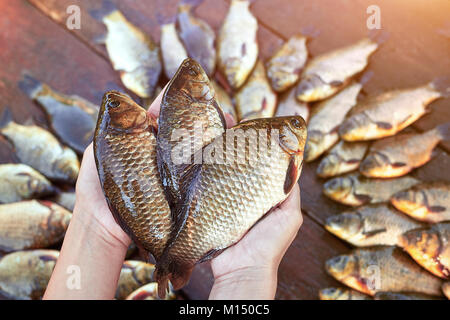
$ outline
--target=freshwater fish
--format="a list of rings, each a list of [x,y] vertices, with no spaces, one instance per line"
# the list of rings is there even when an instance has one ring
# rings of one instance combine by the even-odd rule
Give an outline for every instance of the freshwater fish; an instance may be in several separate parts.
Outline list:
[[[25,75],[19,85],[28,95],[32,99],[37,103],[46,114],[51,131],[57,136],[60,141],[81,155],[87,147],[92,141],[94,131],[99,108],[98,106],[76,95],[67,96],[54,90],[47,85],[29,75]]]
[[[298,101],[295,97],[295,88],[290,89],[280,97],[278,105],[275,116],[277,117],[284,116],[290,116],[299,115],[304,119],[306,123],[308,123],[310,112],[310,108],[308,104],[303,102]]]
[[[152,98],[162,70],[160,54],[160,50],[156,43],[152,40],[151,36],[145,33],[126,19],[126,18],[115,6],[111,1],[103,1],[103,6],[98,10],[94,10],[90,13],[97,19],[100,20],[106,25],[107,31],[104,41],[109,57],[114,69],[119,71],[121,80],[125,87],[137,95],[142,98]]]
[[[0,250],[6,252],[28,249],[36,249],[48,247],[61,241],[64,236],[72,216],[70,212],[58,205],[47,201],[29,200],[13,203],[0,205]]]
[[[349,117],[344,122],[339,129],[339,134],[342,139],[348,141],[355,141],[377,139],[394,135],[414,122],[428,112],[427,107],[430,103],[439,98],[446,96],[443,80],[438,79],[434,81],[419,87],[394,90],[368,97],[356,106]]]
[[[156,156],[156,120],[126,95],[115,91],[108,91],[104,96],[94,137],[94,154],[101,185],[109,207],[116,221],[142,251],[150,252],[158,260],[171,232],[171,215],[169,206],[166,199],[158,170]]]
[[[377,43],[367,38],[365,38],[354,44],[325,53],[311,59],[303,70],[296,91],[296,96],[300,101],[311,102],[326,99],[341,90],[351,81],[352,77],[359,73],[367,66],[369,57],[378,47]]]
[[[346,288],[337,288],[332,287],[328,288],[320,289],[319,294],[319,299],[322,300],[372,300],[371,296],[366,295],[354,290]]]
[[[442,285],[442,290],[445,295],[448,298],[446,299],[450,299],[450,282],[447,282]]]
[[[126,299],[127,300],[159,300],[158,295],[158,285],[156,282],[152,282],[145,285],[131,293]],[[170,291],[165,298],[165,300],[172,300],[176,299],[175,293],[171,290]]]
[[[49,198],[49,200],[63,207],[72,212],[74,209],[75,204],[76,200],[76,196],[75,191],[58,191],[55,195]]]
[[[431,160],[433,150],[441,140],[450,139],[450,123],[446,123],[423,133],[406,133],[380,140],[372,144],[368,154],[362,162],[359,169],[362,174],[368,177],[388,178],[401,176],[406,174],[414,169],[423,165]]]
[[[370,143],[364,142],[356,142],[350,143],[342,140],[334,146],[321,161],[317,169],[317,175],[322,178],[326,178],[335,176],[353,171],[358,168],[366,153]]]
[[[214,75],[216,60],[215,37],[215,33],[211,27],[204,21],[195,17],[194,16],[191,11],[191,5],[186,3],[178,5],[177,24],[180,38],[183,42],[189,56],[191,58],[197,61],[205,71],[208,76]]]
[[[182,218],[174,230],[179,230],[166,248],[162,260],[156,265],[155,278],[158,283],[160,296],[164,296],[169,278],[176,291],[184,286],[188,280],[195,264],[211,259],[223,250],[239,241],[254,224],[269,211],[287,198],[300,175],[302,164],[303,150],[306,139],[306,126],[304,120],[298,116],[256,119],[241,123],[225,132],[222,136],[217,138],[203,150],[203,163],[191,167],[185,171],[182,181],[188,181],[187,185],[181,184],[184,197],[174,212]],[[227,147],[227,141],[233,141],[234,148]],[[246,190],[244,197],[242,190]]]
[[[174,75],[183,61],[188,57],[186,50],[183,45],[177,34],[175,23],[168,23],[161,26],[161,38],[160,40],[161,52],[165,75],[170,80]]]
[[[213,80],[212,79],[212,83],[216,94],[216,98],[224,114],[228,114],[235,121],[233,122],[237,122],[237,117],[236,110],[230,97],[226,91],[220,84]]]
[[[425,294],[412,292],[379,292],[374,295],[375,300],[442,300],[442,298]]]
[[[398,192],[392,196],[391,201],[394,207],[416,219],[419,220],[431,223],[435,223],[445,221],[450,221],[450,183],[446,182],[434,182],[430,183],[426,183],[415,186],[410,189]]]
[[[416,262],[429,271],[439,277],[446,279],[450,279],[450,222],[442,222],[423,228],[408,231],[403,234],[400,239],[400,245]]]
[[[0,133],[10,141],[14,148],[15,154],[19,160],[21,162],[32,167],[51,180],[69,183],[75,183],[78,175],[80,165],[76,153],[71,149],[63,145],[48,131],[40,127],[33,125],[21,125],[13,121],[9,110],[5,108],[0,124]]]
[[[256,19],[249,10],[250,2],[241,0],[232,0],[228,13],[223,23],[218,36],[218,67],[226,78],[230,86],[235,90],[239,89],[247,79],[256,64],[259,50],[256,36],[257,34],[258,24]]]
[[[153,264],[147,263],[140,261],[130,260],[126,260],[123,264],[121,271],[115,296],[116,299],[121,300],[125,299],[134,291],[144,285],[148,283],[152,282],[152,278],[155,266]]]
[[[384,204],[375,204],[366,206],[350,211],[328,217],[325,224],[325,228],[330,232],[342,239],[356,246],[361,247],[380,245],[397,245],[399,241],[399,236],[405,232],[414,229],[424,226],[419,222],[417,222],[400,212]]]
[[[351,173],[346,175],[333,178],[327,181],[324,185],[323,190],[324,194],[333,200],[349,206],[359,206],[365,204],[370,204],[390,201],[389,200],[392,195],[398,192],[409,188],[419,183],[420,181],[412,177],[407,176],[395,179],[371,179],[363,176],[357,173]]]
[[[55,250],[33,250],[29,251],[21,251],[8,254],[0,259],[0,294],[8,299],[23,300],[38,300],[42,299],[59,255],[59,252]]]
[[[50,182],[40,173],[29,166],[24,164],[0,164],[0,203],[8,203],[35,198],[38,198],[52,194],[56,191]]]
[[[277,96],[272,90],[267,78],[264,66],[262,62],[258,61],[253,71],[248,80],[239,90],[234,97],[239,121],[243,119],[247,120],[268,117],[273,117],[277,104]]]
[[[335,144],[338,142],[339,138],[337,130],[348,112],[356,103],[358,94],[363,86],[359,83],[353,83],[336,95],[327,100],[318,103],[313,109],[308,125],[308,139],[305,151],[305,161],[309,162],[316,159]]]
[[[308,55],[307,47],[306,46],[307,38],[300,34],[293,36],[279,48],[266,64],[267,70],[267,75],[270,80],[273,90],[277,92],[281,92],[284,91],[295,84],[299,78],[300,73],[306,62]]]
[[[414,292],[437,296],[442,296],[441,287],[442,281],[438,278],[432,275],[418,265],[406,254],[399,248],[392,246],[379,246],[370,248],[356,249],[348,254],[342,255],[329,259],[326,263],[326,271],[334,278],[353,289],[357,290],[363,293],[373,296],[378,292]]]

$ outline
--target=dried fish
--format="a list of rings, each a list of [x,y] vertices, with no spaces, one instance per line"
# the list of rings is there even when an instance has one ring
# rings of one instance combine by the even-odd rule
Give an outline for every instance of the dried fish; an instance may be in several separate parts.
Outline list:
[[[122,300],[127,298],[132,292],[146,284],[151,283],[154,269],[155,268],[153,264],[147,263],[140,261],[128,260],[123,263],[121,271],[115,296],[116,299]]]
[[[161,38],[160,42],[162,57],[164,68],[165,74],[168,79],[172,78],[181,64],[188,56],[186,50],[183,45],[181,41],[178,37],[174,23],[169,23],[161,26]]]
[[[235,123],[236,121],[237,123],[237,117],[236,110],[230,97],[223,87],[215,81],[211,81],[213,85],[216,94],[216,98],[224,114],[227,114],[231,116]]]
[[[72,212],[73,212],[75,205],[76,200],[76,196],[75,191],[59,191],[57,194],[50,198],[48,199],[54,202]]]
[[[295,97],[295,88],[293,88],[288,90],[288,92],[283,94],[280,99],[275,116],[279,117],[282,116],[292,116],[296,115],[300,116],[304,119],[307,124],[308,122],[310,113],[310,109],[308,104],[303,102],[298,101]]]

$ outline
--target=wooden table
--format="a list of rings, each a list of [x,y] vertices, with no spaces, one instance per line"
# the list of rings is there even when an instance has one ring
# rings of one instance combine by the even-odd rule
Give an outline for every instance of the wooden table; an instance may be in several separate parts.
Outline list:
[[[370,79],[364,86],[363,95],[381,92],[388,89],[419,85],[443,75],[450,75],[450,0],[425,0],[255,0],[250,8],[259,21],[258,39],[260,46],[260,57],[265,60],[288,38],[298,32],[312,33],[308,46],[311,56],[354,42],[368,34],[366,23],[368,5],[377,4],[381,11],[381,26],[388,35],[387,40],[373,56],[367,71]],[[17,86],[25,70],[63,93],[80,95],[95,103],[100,103],[104,91],[112,89],[124,90],[117,73],[112,69],[104,47],[96,41],[105,31],[103,24],[93,19],[89,12],[101,6],[101,1],[73,0],[15,0],[0,2],[0,87],[1,109],[8,107],[12,110],[15,120],[22,123],[31,118],[45,127],[45,119],[42,113]],[[304,212],[304,223],[297,237],[283,259],[279,270],[277,299],[316,299],[319,288],[339,284],[324,273],[324,263],[328,258],[348,251],[351,247],[328,233],[322,227],[325,218],[346,209],[323,197],[321,190],[323,181],[315,177],[316,162],[305,165],[301,179],[302,205]],[[160,24],[173,20],[178,0],[112,0],[128,19],[150,34],[158,42],[160,37]],[[433,161],[413,173],[424,180],[442,179],[450,181],[450,157],[446,151],[450,151],[450,143],[442,143]],[[229,7],[229,0],[190,1],[197,4],[195,14],[209,23],[217,32]],[[184,290],[186,297],[194,299],[207,298],[212,282],[212,275],[207,264],[197,267],[189,284]],[[450,99],[441,99],[431,105],[431,112],[413,125],[413,129],[423,131],[450,120]],[[69,30],[66,26],[68,5],[78,5],[81,10],[81,30]],[[0,143],[0,159],[2,163],[13,161],[9,145],[1,138]]]

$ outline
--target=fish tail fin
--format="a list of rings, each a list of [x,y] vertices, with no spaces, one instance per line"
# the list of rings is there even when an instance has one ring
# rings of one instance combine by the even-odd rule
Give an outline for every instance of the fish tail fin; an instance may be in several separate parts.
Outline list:
[[[35,98],[42,88],[42,82],[27,73],[24,73],[22,80],[19,81],[18,85],[20,89],[24,92],[31,98]]]
[[[91,16],[95,19],[99,21],[100,21],[104,20],[102,19],[107,16],[113,12],[118,10],[115,4],[110,0],[103,0],[102,3],[101,7],[98,9],[94,9],[90,11],[89,12]]]
[[[448,76],[444,76],[436,78],[431,82],[431,87],[438,91],[443,97],[450,97],[450,75],[446,75]]]
[[[444,123],[438,126],[434,129],[441,138],[441,140],[446,141],[450,141],[450,122],[446,122],[448,123]]]
[[[158,284],[158,294],[160,298],[164,299],[169,289],[169,279],[174,290],[178,290],[185,286],[189,280],[190,277],[193,270],[193,266],[180,265],[172,261],[173,262],[158,264],[157,265],[153,275],[154,279]]]
[[[2,113],[0,117],[0,128],[2,128],[6,126],[11,122],[13,121],[13,116],[11,110],[7,107],[5,107],[3,112]]]
[[[387,41],[390,36],[389,32],[379,29],[370,29],[368,33],[368,38],[379,45],[380,45]]]

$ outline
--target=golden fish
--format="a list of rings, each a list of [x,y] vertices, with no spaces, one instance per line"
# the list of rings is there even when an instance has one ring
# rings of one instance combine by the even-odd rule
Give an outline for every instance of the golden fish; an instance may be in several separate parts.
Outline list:
[[[439,126],[433,129],[420,134],[411,133],[403,134],[377,141],[372,145],[367,156],[362,162],[359,169],[362,174],[368,177],[388,178],[401,176],[407,174],[415,168],[419,167],[431,160],[433,150],[439,142],[446,138],[450,138],[450,122]]]
[[[237,117],[236,110],[230,97],[223,87],[215,81],[211,81],[215,90],[216,96],[216,98],[224,114],[229,114],[234,121],[235,122],[237,122]]]
[[[120,72],[120,77],[124,86],[137,95],[142,98],[152,98],[157,83],[159,79],[162,68],[160,56],[160,50],[150,36],[128,21],[120,11],[109,1],[103,1],[104,6],[100,9],[91,12],[94,17],[100,20],[106,25],[107,33],[104,41],[110,59],[114,69]]]
[[[295,35],[282,45],[277,51],[269,60],[266,65],[267,67],[267,75],[270,80],[273,89],[277,92],[281,92],[287,89],[296,83],[299,78],[299,75],[306,62],[308,55],[306,44],[307,38],[301,35]]]
[[[258,46],[256,38],[258,26],[257,20],[252,14],[249,9],[250,1],[236,0],[232,0],[228,13],[221,28],[218,38],[218,67],[226,78],[230,86],[235,90],[239,89],[247,79],[254,67],[258,56]]]
[[[313,161],[338,142],[339,138],[337,130],[339,126],[344,120],[347,113],[356,103],[357,97],[362,87],[361,83],[353,83],[336,95],[327,100],[321,102],[314,107],[308,125],[308,139],[305,151],[305,162]]]
[[[57,260],[59,256],[59,252],[54,250],[34,250],[30,251],[22,251],[11,253],[0,259],[0,295],[8,299],[29,300],[38,300],[42,299]]]
[[[423,226],[422,224],[411,219],[405,215],[395,210],[384,204],[377,204],[361,207],[355,210],[328,217],[325,224],[325,228],[330,232],[342,239],[356,246],[361,247],[380,245],[397,245],[399,240],[399,236],[405,232]]]
[[[259,60],[248,80],[240,89],[235,96],[236,107],[239,120],[245,119],[246,120],[268,117],[273,117],[277,103],[277,95],[273,92],[267,79],[263,63]]]
[[[331,287],[329,288],[321,289],[319,292],[319,299],[322,300],[372,300],[371,296],[366,295],[354,290],[346,288],[335,288]]]
[[[432,296],[420,293],[410,292],[379,292],[374,295],[375,300],[442,300],[442,298],[434,296]]]
[[[205,71],[208,76],[214,75],[216,60],[215,37],[215,33],[209,25],[204,21],[193,16],[191,12],[191,4],[180,4],[178,7],[177,22],[177,26],[179,30],[179,36],[183,42],[189,56],[191,58],[199,63]]]
[[[302,165],[303,150],[306,139],[306,126],[301,116],[256,119],[241,123],[225,132],[222,136],[217,138],[203,150],[203,163],[191,167],[184,173],[190,181],[196,181],[195,184],[183,185],[182,189],[185,197],[176,211],[177,215],[182,218],[182,223],[176,227],[179,231],[165,250],[163,257],[156,267],[155,275],[162,297],[166,290],[169,277],[176,291],[185,285],[195,264],[211,259],[222,250],[239,241],[248,230],[265,214],[272,208],[285,200],[298,180]],[[227,147],[227,140],[237,144],[234,148]],[[245,196],[237,190],[246,190]]]
[[[296,91],[296,96],[300,101],[311,102],[321,100],[330,97],[342,89],[348,84],[352,77],[359,73],[367,66],[369,57],[378,47],[377,43],[367,38],[366,38],[354,44],[325,53],[310,60],[302,72]]]
[[[16,155],[21,162],[30,166],[37,170],[49,179],[64,182],[75,183],[79,170],[79,162],[77,156],[73,150],[64,146],[48,131],[40,127],[33,125],[21,125],[13,121],[10,112],[6,109],[0,122],[0,133],[8,139],[12,143]]]
[[[395,292],[416,292],[436,296],[442,296],[441,287],[442,281],[438,278],[432,275],[418,265],[399,248],[392,246],[379,246],[370,248],[358,249],[353,250],[350,254],[341,255],[330,259],[326,262],[326,271],[336,279],[351,288],[366,294],[373,296],[378,292],[390,291]]]
[[[161,26],[161,38],[160,42],[162,57],[164,68],[165,74],[168,79],[171,79],[174,75],[183,61],[188,57],[186,50],[183,45],[181,41],[178,37],[176,29],[174,23],[169,23]]]
[[[129,295],[126,299],[127,300],[159,300],[158,295],[158,285],[155,281],[151,283],[147,284],[136,290]],[[165,300],[172,300],[176,299],[176,298],[175,294],[171,289],[169,293],[165,298]]]
[[[71,218],[71,213],[65,209],[56,204],[46,201],[30,200],[0,205],[0,250],[7,252],[28,249],[32,249],[45,248],[57,243],[63,239]]]
[[[155,268],[153,264],[147,263],[141,261],[127,260],[123,264],[118,282],[118,286],[116,291],[115,298],[121,300],[125,299],[134,291],[144,285],[148,283],[152,282],[152,278],[154,269]]]
[[[433,183],[426,183],[415,186],[410,189],[398,192],[391,199],[391,203],[399,210],[407,214],[416,219],[431,223],[435,223],[450,220],[450,183],[446,182],[435,182]]]
[[[388,91],[365,99],[355,107],[351,114],[341,126],[339,129],[339,134],[342,139],[348,141],[355,141],[377,139],[394,135],[414,122],[422,116],[427,113],[427,107],[430,103],[439,98],[444,96],[444,92],[440,90],[436,81],[419,87]]]
[[[447,282],[442,285],[442,290],[447,298],[448,299],[450,299],[450,282]]]
[[[310,109],[308,104],[303,102],[298,101],[295,97],[295,88],[290,89],[280,97],[280,100],[276,112],[275,117],[286,116],[292,116],[296,115],[300,116],[304,119],[307,124],[308,122],[310,113]]]
[[[25,75],[23,80],[18,84],[43,110],[46,114],[49,121],[51,131],[66,145],[71,148],[79,154],[82,154],[86,148],[92,141],[96,121],[98,113],[99,107],[84,99],[76,95],[68,96],[55,91],[47,85],[28,75]]]
[[[48,199],[50,200],[72,212],[74,210],[76,199],[76,195],[74,191],[59,191],[53,196]]]
[[[104,95],[94,138],[94,153],[98,172],[103,191],[110,209],[117,222],[134,241],[139,248],[151,253],[157,260],[161,254],[171,231],[171,213],[165,197],[157,166],[156,153],[156,121],[146,111],[127,96],[115,91],[110,91]]]
[[[428,227],[409,231],[403,234],[400,239],[400,246],[420,265],[432,273],[442,278],[446,279],[450,278],[450,222],[441,222]]]
[[[23,164],[0,164],[0,203],[8,203],[35,198],[37,198],[51,194],[56,191],[52,185],[45,177],[35,170],[27,165]]]
[[[358,168],[366,153],[370,143],[364,142],[358,142],[350,143],[341,140],[338,144],[335,145],[321,161],[317,169],[317,174],[319,177],[326,178],[350,172]]]
[[[351,206],[357,206],[367,204],[385,202],[389,200],[393,194],[411,187],[419,183],[420,181],[414,178],[408,176],[395,179],[373,179],[367,178],[357,173],[351,173],[346,175],[334,178],[326,182],[323,189],[324,194],[333,200]]]

